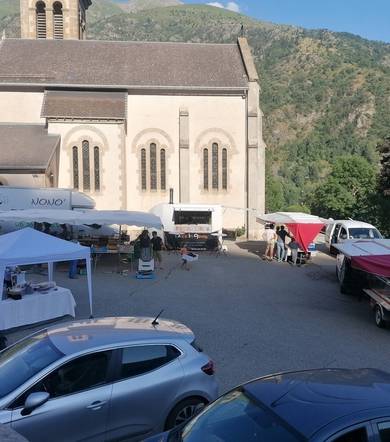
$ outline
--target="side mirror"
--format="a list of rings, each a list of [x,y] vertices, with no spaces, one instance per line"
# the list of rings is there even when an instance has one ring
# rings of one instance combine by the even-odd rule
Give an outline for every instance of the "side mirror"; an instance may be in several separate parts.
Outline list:
[[[32,411],[37,408],[44,404],[48,400],[50,396],[49,393],[45,392],[34,392],[36,393],[31,393],[26,399],[24,406],[24,407],[21,413],[23,416],[31,414]]]

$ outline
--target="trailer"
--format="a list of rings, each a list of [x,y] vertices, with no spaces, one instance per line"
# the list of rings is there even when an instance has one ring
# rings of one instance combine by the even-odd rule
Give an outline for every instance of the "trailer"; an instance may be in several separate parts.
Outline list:
[[[372,240],[362,240],[350,241],[340,244],[333,244],[338,251],[336,262],[336,274],[338,278],[340,286],[340,292],[348,294],[363,294],[369,299],[370,305],[374,312],[375,323],[379,327],[385,327],[390,320],[390,239],[376,239]]]

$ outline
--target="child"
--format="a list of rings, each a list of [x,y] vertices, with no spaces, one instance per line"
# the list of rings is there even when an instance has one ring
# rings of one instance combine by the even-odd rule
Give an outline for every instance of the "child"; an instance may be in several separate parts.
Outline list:
[[[182,262],[181,268],[189,271],[190,269],[188,262],[191,261],[197,260],[198,257],[199,256],[188,251],[188,249],[184,246],[183,246],[180,251]]]

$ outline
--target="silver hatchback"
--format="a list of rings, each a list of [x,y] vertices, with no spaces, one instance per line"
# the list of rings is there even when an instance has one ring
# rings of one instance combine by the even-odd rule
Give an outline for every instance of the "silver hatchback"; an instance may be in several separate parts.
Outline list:
[[[150,435],[173,427],[188,419],[207,403],[217,398],[218,390],[212,361],[196,346],[193,332],[183,324],[168,320],[153,322],[153,318],[120,317],[116,318],[105,318],[66,323],[45,329],[27,337],[2,351],[0,355],[0,423],[10,426],[32,442],[142,440]]]

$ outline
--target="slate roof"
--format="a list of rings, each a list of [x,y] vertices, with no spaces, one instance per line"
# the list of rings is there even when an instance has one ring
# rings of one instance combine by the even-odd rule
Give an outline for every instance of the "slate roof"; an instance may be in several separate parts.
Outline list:
[[[126,119],[127,103],[127,92],[114,92],[68,91],[46,91],[42,108],[41,117],[95,119]]]
[[[49,135],[45,126],[36,124],[10,124],[4,123],[0,125],[0,170],[40,170],[45,171],[60,141],[60,135]]]
[[[234,44],[170,43],[59,40],[37,40],[5,39],[0,44],[0,85],[16,85],[20,84],[50,86],[107,87],[127,88],[206,89],[246,89],[248,85],[247,75],[238,45]]]

